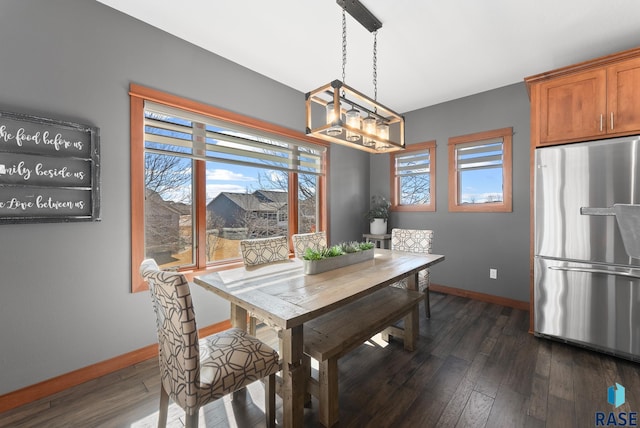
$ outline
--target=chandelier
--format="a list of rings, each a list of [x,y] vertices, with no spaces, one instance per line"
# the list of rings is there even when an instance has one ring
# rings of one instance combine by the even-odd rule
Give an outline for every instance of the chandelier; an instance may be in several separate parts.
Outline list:
[[[404,118],[377,101],[377,30],[382,27],[381,22],[357,0],[336,0],[342,8],[342,80],[335,80],[305,94],[306,108],[306,134],[331,142],[374,153],[384,153],[405,149],[404,136]],[[347,45],[345,12],[347,12],[370,32],[374,34],[373,55],[373,70],[374,100],[345,84],[346,52]],[[318,127],[313,125],[314,119]]]

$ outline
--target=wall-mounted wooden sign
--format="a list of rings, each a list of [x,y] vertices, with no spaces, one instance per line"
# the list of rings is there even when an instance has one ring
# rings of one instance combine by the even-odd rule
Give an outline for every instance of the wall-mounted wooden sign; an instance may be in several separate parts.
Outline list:
[[[15,113],[0,112],[0,224],[15,223],[43,222],[100,221],[99,150],[99,129],[94,127]]]

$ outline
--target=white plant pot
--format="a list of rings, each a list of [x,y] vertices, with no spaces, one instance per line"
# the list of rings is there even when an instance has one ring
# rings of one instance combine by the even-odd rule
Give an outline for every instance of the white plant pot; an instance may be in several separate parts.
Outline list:
[[[376,235],[382,235],[387,233],[387,223],[386,219],[379,218],[375,218],[370,224],[370,233]]]

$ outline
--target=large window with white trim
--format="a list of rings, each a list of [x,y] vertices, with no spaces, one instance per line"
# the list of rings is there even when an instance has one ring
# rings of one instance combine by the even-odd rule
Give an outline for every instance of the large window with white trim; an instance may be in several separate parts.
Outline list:
[[[325,229],[325,198],[326,146],[303,135],[268,124],[230,114],[211,107],[184,101],[184,106],[176,105],[174,97],[162,102],[156,93],[144,96],[150,90],[132,85],[132,264],[134,272],[143,258],[153,257],[161,267],[187,271],[235,265],[240,261],[239,243],[241,239],[289,235]],[[141,155],[135,158],[133,145]],[[136,176],[141,183],[133,183]]]

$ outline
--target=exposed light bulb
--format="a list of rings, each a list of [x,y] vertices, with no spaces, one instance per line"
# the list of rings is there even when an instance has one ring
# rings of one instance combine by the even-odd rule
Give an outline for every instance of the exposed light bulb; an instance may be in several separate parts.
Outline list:
[[[389,125],[382,121],[378,121],[376,127],[376,135],[377,135],[379,139],[388,140],[389,140]]]
[[[335,110],[333,101],[326,104],[326,123],[331,124],[340,119],[340,114]],[[327,134],[332,136],[336,136],[342,134],[342,128],[339,126],[333,126],[326,130]]]
[[[372,135],[376,135],[376,119],[369,115],[363,120],[363,130],[364,132]],[[363,137],[363,145],[370,147],[375,145],[373,138]]]
[[[361,129],[361,120],[360,111],[352,107],[346,114],[346,125],[359,130]],[[360,134],[356,133],[346,130],[346,139],[349,141],[356,141],[360,139]]]

